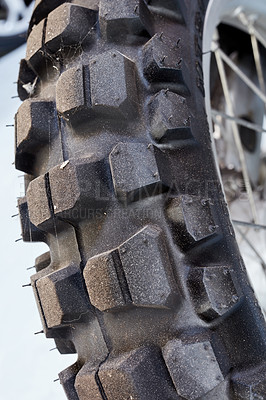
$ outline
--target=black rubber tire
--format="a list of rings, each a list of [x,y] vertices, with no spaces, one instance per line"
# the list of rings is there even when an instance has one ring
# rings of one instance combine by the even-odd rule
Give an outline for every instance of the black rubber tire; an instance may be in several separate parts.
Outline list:
[[[113,400],[236,399],[264,398],[266,392],[265,371],[265,323],[247,279],[246,271],[239,253],[216,171],[205,110],[202,65],[202,33],[207,0],[78,0],[70,2],[49,0],[37,0],[29,32],[26,58],[21,63],[18,85],[18,92],[23,102],[16,115],[16,167],[26,173],[26,196],[19,200],[23,240],[28,241],[45,241],[51,250],[36,260],[36,273],[31,279],[46,336],[54,338],[60,353],[78,353],[78,361],[60,374],[60,380],[69,399]]]

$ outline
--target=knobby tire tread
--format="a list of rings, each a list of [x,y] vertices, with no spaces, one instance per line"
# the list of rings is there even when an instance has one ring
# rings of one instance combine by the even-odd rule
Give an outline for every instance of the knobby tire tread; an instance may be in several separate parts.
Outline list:
[[[62,1],[37,0],[30,25],[26,57],[21,63],[17,90],[23,102],[16,115],[16,167],[26,173],[26,196],[18,200],[23,240],[28,241],[45,241],[51,250],[36,259],[36,273],[31,280],[46,336],[54,338],[60,353],[78,353],[77,362],[58,375],[66,393],[70,400],[114,400],[239,399],[262,398],[266,391],[265,374],[265,324],[247,277],[237,246],[216,170],[205,111],[202,63],[202,34],[207,1],[117,0],[90,0]]]

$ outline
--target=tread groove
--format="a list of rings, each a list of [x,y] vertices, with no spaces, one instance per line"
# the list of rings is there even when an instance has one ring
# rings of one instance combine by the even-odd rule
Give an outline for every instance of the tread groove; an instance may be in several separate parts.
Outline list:
[[[116,250],[112,252],[112,257],[113,259],[116,272],[120,286],[120,288],[126,305],[127,304],[132,303],[132,299],[128,285],[125,273],[123,269],[123,267],[119,254],[118,250]]]
[[[95,380],[98,387],[103,400],[108,400],[107,396],[106,395],[102,384],[99,376],[99,372],[101,365],[102,365],[106,362],[109,357],[110,354],[108,354],[106,358],[100,363],[95,374]]]
[[[99,312],[93,305],[92,307],[92,311],[96,317],[99,324],[100,329],[107,348],[110,353],[111,350],[111,344],[107,334],[103,317],[101,312]],[[80,262],[81,270],[82,272],[84,268],[86,263],[86,259],[84,251],[81,244],[81,240],[78,229],[74,227],[77,242],[81,260]],[[87,292],[90,304],[91,304],[89,293],[87,291],[84,279],[82,279],[82,283],[85,291]]]
[[[55,219],[54,210],[54,208],[52,200],[51,190],[49,177],[49,173],[46,173],[45,176],[45,185],[47,196],[49,208],[52,218]]]
[[[58,123],[61,144],[63,159],[63,161],[65,161],[69,159],[68,154],[66,147],[65,140],[64,129],[62,125],[63,125],[62,117],[57,113]]]
[[[45,43],[45,39],[47,24],[47,18],[45,18],[43,30],[42,41],[42,47],[45,49],[46,48]]]

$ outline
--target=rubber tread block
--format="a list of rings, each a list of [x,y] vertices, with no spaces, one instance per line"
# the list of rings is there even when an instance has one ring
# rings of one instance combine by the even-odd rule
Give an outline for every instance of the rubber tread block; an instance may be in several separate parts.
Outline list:
[[[99,0],[68,0],[70,1],[64,0],[35,0],[35,5],[32,17],[30,22],[29,31],[31,31],[32,27],[37,24],[43,19],[44,19],[55,9],[61,5],[65,3],[71,3],[92,9],[96,11],[98,10],[98,4]]]
[[[34,69],[37,69],[40,64],[43,60],[44,50],[43,39],[45,27],[45,19],[36,25],[34,26],[28,37],[27,43],[26,58],[26,59]]]
[[[117,273],[119,266],[115,264],[120,261],[113,257],[113,252],[107,252],[89,259],[83,272],[84,277],[91,303],[97,308],[102,311],[124,306],[126,304]]]
[[[171,268],[171,266],[162,230],[156,226],[149,225],[144,228],[125,242],[119,248],[119,253],[125,275],[131,295],[133,304],[145,306],[153,305],[155,307],[170,307],[175,298],[174,293],[174,288],[175,284]]]
[[[46,18],[50,12],[52,12],[55,8],[68,1],[64,0],[35,0],[35,3],[32,17],[30,23],[29,28],[29,32],[31,31],[34,26],[35,25],[36,25],[42,20]]]
[[[46,33],[45,38],[45,43],[50,52],[55,53],[65,46],[80,46],[86,43],[91,42],[93,34],[93,29],[96,23],[96,12],[87,8],[67,3],[61,5],[49,14],[47,21]]]
[[[71,3],[76,5],[80,5],[80,6],[88,8],[92,10],[99,11],[99,0],[71,0]]]
[[[31,173],[37,151],[42,147],[51,143],[52,140],[57,136],[59,131],[56,113],[55,112],[55,107],[53,102],[28,99],[26,99],[19,108],[15,120],[16,153],[15,163],[17,168],[27,173]]]
[[[33,100],[27,99],[29,100],[25,100],[19,108],[17,113],[16,130],[17,147],[21,146],[26,141],[30,142],[28,146],[35,146],[40,143],[49,143],[49,140],[56,134],[58,127],[57,127],[54,103],[46,101]]]
[[[90,73],[91,107],[100,114],[106,115],[110,118],[116,118],[133,119],[138,109],[138,102],[136,85],[135,66],[134,62],[119,52],[115,50],[106,52],[92,58],[89,65]]]
[[[126,399],[143,400],[157,400],[168,399],[176,400],[179,398],[175,392],[167,370],[159,351],[150,347],[142,347],[112,359],[108,360],[100,366],[99,373],[99,378],[106,396],[110,400],[122,400]]]
[[[91,210],[101,210],[102,212],[107,208],[110,197],[110,190],[108,186],[110,172],[107,163],[102,159],[98,160],[96,156],[92,157],[73,161],[69,160],[53,168],[49,172],[49,179],[54,215],[69,220],[81,220],[87,218],[92,214]],[[98,192],[98,187],[101,187],[101,197]]]
[[[90,305],[88,297],[83,285],[83,281],[81,272],[79,266],[69,265],[46,276],[42,277],[36,281],[36,287],[47,326],[49,328],[59,327],[63,325],[82,321],[82,316],[90,313]]]
[[[60,382],[63,387],[68,399],[73,400],[80,400],[74,387],[76,376],[80,368],[77,362],[71,366],[59,373],[59,376]]]
[[[32,181],[31,181],[28,187],[26,195],[27,199],[30,221],[40,229],[44,229],[45,230],[49,228],[53,223],[53,217],[50,210],[49,200],[48,200],[46,184],[46,179],[45,175],[41,175]]]
[[[139,0],[139,13],[140,19],[143,24],[151,37],[156,33],[158,33],[158,27],[163,25],[162,24],[166,19],[170,19],[170,23],[173,21],[183,24],[184,21],[180,13],[176,11],[175,7],[177,6],[177,2],[175,0],[175,6],[170,9],[164,8],[163,6],[159,7],[154,6],[154,1],[152,7],[149,1],[145,0]],[[175,30],[177,29],[178,25],[175,25]],[[183,4],[183,0],[181,3]]]
[[[46,268],[50,265],[51,261],[51,256],[50,251],[48,251],[39,256],[35,259],[35,266],[36,272],[38,272]]]
[[[109,41],[126,43],[124,42],[129,40],[133,35],[139,35],[144,29],[138,14],[138,0],[115,0],[111,2],[101,1],[100,3],[99,14],[100,28],[102,36]]]
[[[211,203],[208,199],[204,200],[204,199],[199,200],[198,196],[181,196],[182,209],[185,223],[187,230],[191,236],[195,241],[199,241],[214,234],[218,227],[215,223],[214,220],[211,209]]]
[[[211,344],[209,341],[189,343],[183,343],[181,340],[175,339],[168,342],[163,349],[163,356],[168,369],[171,376],[177,392],[183,398],[189,400],[199,399],[210,391],[224,380],[224,377],[221,370],[215,355]]]
[[[155,34],[143,47],[143,72],[146,79],[150,82],[168,82],[181,84],[185,86],[185,83],[189,80],[187,79],[188,73],[187,68],[182,57],[182,48],[181,44],[177,45],[173,44],[173,40],[164,35]]]
[[[116,195],[121,202],[125,203],[129,203],[133,201],[140,200],[146,197],[161,194],[165,189],[165,188],[161,181],[154,152],[153,146],[142,143],[118,143],[111,152],[109,157],[113,182]]]
[[[212,209],[212,203],[208,198],[201,199],[197,196],[182,195],[177,197],[169,198],[166,207],[166,214],[170,222],[175,239],[180,247],[184,251],[188,251],[194,247],[201,244],[206,241],[214,238],[219,240],[219,227],[215,222],[215,218]]]
[[[68,121],[70,121],[73,125],[80,123],[82,118],[87,119],[91,108],[90,93],[90,89],[89,70],[88,66],[84,66],[80,65],[69,69],[62,73],[60,77],[57,82],[56,89],[56,103],[58,112]]]
[[[195,308],[200,317],[208,321],[214,320],[214,319],[223,315],[233,308],[239,301],[241,296],[240,290],[237,285],[237,281],[234,272],[227,267],[218,267],[192,268],[189,275],[188,282]]]
[[[190,124],[190,113],[185,98],[175,93],[164,90],[162,90],[153,97],[149,105],[149,109],[151,117],[151,133],[154,140],[158,143],[172,146],[176,146],[187,143],[193,139]]]
[[[162,231],[158,227],[149,225],[144,228],[125,242],[117,249],[95,256],[88,260],[83,273],[86,285],[91,302],[94,306],[102,311],[123,307],[132,304],[139,307],[169,308],[176,304],[178,294],[176,289],[173,275]],[[155,261],[150,262],[151,258]]]
[[[75,354],[76,352],[76,350],[73,341],[67,339],[61,338],[56,338],[54,339],[56,347],[60,354]]]
[[[104,399],[101,394],[98,383],[97,382],[97,374],[96,376],[97,371],[88,363],[83,366],[79,372],[76,377],[75,384],[75,388],[78,394],[78,396],[79,400],[102,400]]]
[[[22,231],[22,237],[24,241],[28,242],[45,241],[45,233],[40,230],[34,225],[31,222],[29,217],[28,206],[27,202],[26,197],[23,197],[18,199],[18,208],[19,212]]]

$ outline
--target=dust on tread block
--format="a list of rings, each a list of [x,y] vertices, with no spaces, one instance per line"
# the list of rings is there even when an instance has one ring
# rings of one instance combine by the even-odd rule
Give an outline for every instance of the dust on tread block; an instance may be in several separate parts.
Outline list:
[[[88,363],[83,366],[78,373],[75,380],[75,389],[78,395],[78,400],[105,400],[102,396],[101,391],[99,387],[97,374],[97,370]]]
[[[149,104],[149,113],[151,116],[151,133],[154,140],[162,147],[179,147],[183,145],[192,144],[194,140],[191,130],[190,123],[190,113],[185,98],[175,93],[166,90],[162,90],[152,98]]]
[[[130,120],[135,117],[138,111],[138,104],[135,71],[135,63],[117,51],[113,51],[105,52],[97,56],[93,56],[88,65],[81,65],[70,69],[62,73],[57,83],[56,94],[56,100],[58,112],[68,121],[75,126],[79,125],[83,120],[87,123],[91,123],[98,118],[106,118],[113,122],[117,119]]]
[[[131,119],[135,117],[138,111],[138,103],[136,81],[136,72],[134,62],[116,50],[108,51],[96,56],[92,57],[89,64],[90,74],[90,83],[91,105],[94,111],[99,115],[105,115],[111,119],[116,118]]]
[[[37,291],[47,328],[55,328],[73,323],[82,322],[85,316],[88,318],[92,313],[88,296],[83,286],[83,281],[81,271],[79,266],[69,265],[36,280],[35,285],[36,291]]]
[[[111,2],[101,1],[99,9],[99,18],[101,34],[109,41],[114,42],[121,42],[123,43],[128,42],[133,43],[141,39],[137,37],[144,33],[144,27],[139,17],[138,13],[139,9],[138,5],[140,0],[114,0]]]
[[[130,291],[133,304],[148,305],[152,305],[160,307],[170,307],[176,305],[176,286],[168,253],[162,230],[157,226],[149,225],[130,238],[118,248],[121,261],[128,285]],[[150,262],[150,259],[154,260],[152,266]]]
[[[48,16],[48,14],[54,10],[56,8],[63,3],[64,3],[68,0],[35,0],[35,3],[32,17],[29,26],[29,32],[32,32],[31,31],[35,25],[36,25]]]
[[[126,399],[143,400],[157,400],[168,399],[178,400],[178,396],[175,391],[159,349],[152,347],[142,347],[132,351],[121,355],[117,357],[110,358],[100,366],[98,375],[105,394],[108,400],[122,400]]]
[[[86,285],[89,295],[91,303],[97,308],[102,311],[123,306],[126,305],[125,301],[118,278],[116,270],[115,261],[112,256],[112,252],[108,252],[97,256],[95,256],[88,260],[83,273]]]
[[[146,79],[151,83],[162,83],[168,82],[171,86],[172,92],[175,84],[176,86],[175,92],[189,92],[186,83],[190,81],[189,78],[188,69],[182,56],[182,43],[173,43],[173,40],[165,35],[155,34],[143,47],[143,72]]]
[[[160,194],[167,189],[161,180],[157,165],[153,147],[151,144],[139,143],[118,143],[111,152],[109,158],[113,182],[116,195],[120,201],[126,204],[131,202],[140,200],[150,196],[154,196]]]
[[[26,59],[33,69],[38,69],[39,66],[43,60],[44,55],[45,51],[43,43],[43,39],[45,28],[45,20],[42,21],[34,26],[28,38],[27,42]]]
[[[210,267],[192,268],[189,274],[188,283],[196,311],[199,315],[199,316],[207,321],[211,321],[218,317],[222,316],[235,308],[239,301],[241,296],[240,288],[238,287],[236,278],[234,272],[227,267]]]
[[[36,226],[32,224],[29,217],[27,200],[26,197],[23,197],[18,199],[18,208],[20,216],[20,219],[22,231],[22,237],[24,241],[29,242],[41,242],[45,241],[45,233],[37,228]]]
[[[50,265],[51,261],[51,256],[50,251],[48,251],[39,256],[35,259],[35,266],[36,272],[38,272],[46,268]]]
[[[171,376],[177,392],[183,398],[189,400],[195,400],[201,398],[213,389],[224,380],[224,376],[220,366],[216,358],[211,342],[207,340],[187,343],[177,339],[173,339],[166,344],[163,349],[163,356],[167,367]]]
[[[72,340],[67,339],[63,338],[56,338],[54,339],[56,347],[60,354],[76,354],[77,352],[74,344]]]
[[[96,22],[96,12],[87,8],[68,3],[64,3],[51,12],[47,18],[47,22],[45,38],[45,45],[50,52],[55,53],[63,47],[72,46],[77,46],[86,45],[91,42],[94,34],[94,29]]]
[[[173,275],[169,258],[161,229],[151,225],[144,228],[118,247],[112,251],[95,256],[89,259],[83,272],[84,278],[91,302],[94,306],[102,311],[124,307],[126,305],[133,305],[141,307],[149,307],[162,308],[177,307],[179,303],[177,290]],[[156,261],[150,263],[151,258]]]
[[[61,383],[66,394],[68,398],[68,399],[75,400],[80,400],[74,386],[76,377],[80,369],[80,366],[78,362],[75,363],[61,372],[59,374],[60,383]]]
[[[61,164],[53,168],[49,172],[49,178],[51,198],[54,216],[73,221],[91,218],[94,214],[91,210],[97,210],[103,214],[107,208],[111,197],[111,188],[109,188],[110,172],[107,162],[103,159],[99,159],[97,155],[93,155],[90,157],[77,160],[68,160]],[[99,186],[101,189],[101,196],[99,196]]]
[[[46,179],[45,175],[41,175],[32,181],[29,184],[26,195],[28,205],[29,215],[30,220],[34,225],[40,229],[45,230],[50,228],[53,224],[53,216],[51,213],[49,201],[47,194]]]
[[[182,195],[175,197],[169,198],[166,205],[166,215],[171,224],[172,231],[176,241],[183,251],[189,251],[194,247],[201,244],[207,240],[213,239],[218,240],[220,239],[220,232],[219,227],[215,222],[215,218],[212,209],[212,203],[210,199],[201,199],[197,196]]]
[[[63,72],[59,78],[56,85],[56,103],[58,112],[65,118],[67,122],[70,121],[73,126],[77,126],[83,119],[87,121],[91,110],[90,91],[89,66],[78,65]]]
[[[51,143],[58,134],[59,129],[54,104],[53,102],[29,99],[24,101],[18,110],[15,120],[16,153],[15,162],[16,168],[30,174],[32,173],[34,161],[38,150],[47,145],[51,145]]]

